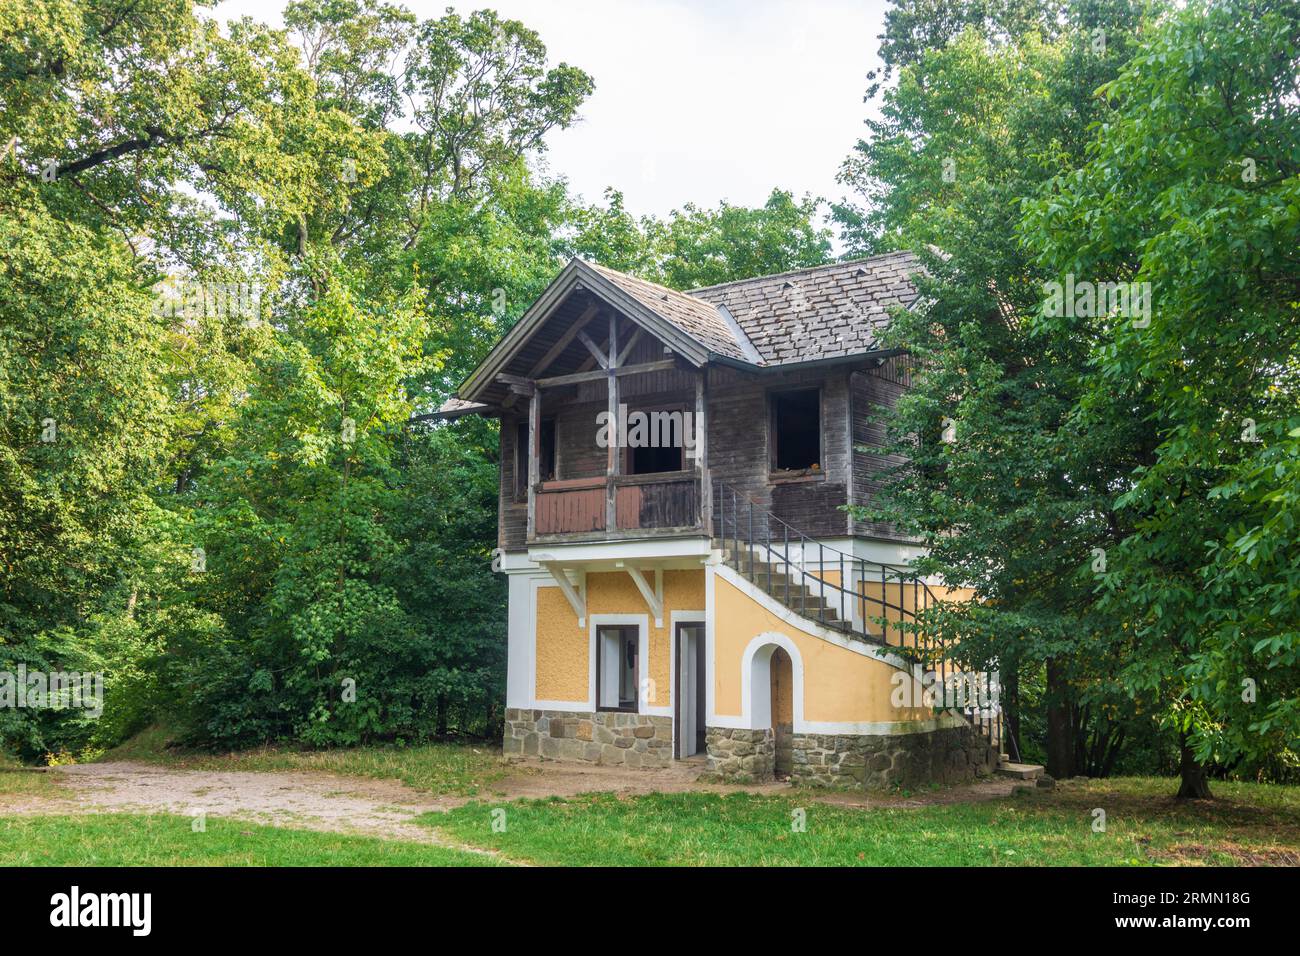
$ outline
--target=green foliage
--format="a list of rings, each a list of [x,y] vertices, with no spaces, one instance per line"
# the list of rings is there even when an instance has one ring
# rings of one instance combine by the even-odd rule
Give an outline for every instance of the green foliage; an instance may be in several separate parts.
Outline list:
[[[1111,673],[1127,635],[1119,621],[1094,606],[1089,548],[1110,533],[1113,488],[1136,462],[1110,434],[1071,430],[1068,420],[1088,358],[1086,340],[1069,335],[1048,336],[1029,320],[1040,306],[1044,276],[1017,240],[1021,201],[1053,176],[1063,162],[1082,161],[1090,123],[1105,116],[1105,106],[1090,94],[1129,57],[1142,17],[1141,7],[1120,3],[1071,6],[1071,18],[1003,41],[968,26],[945,44],[907,58],[871,132],[845,167],[845,176],[869,202],[870,214],[859,221],[871,245],[915,248],[926,266],[916,307],[897,314],[882,341],[910,352],[915,364],[913,386],[886,420],[895,451],[907,459],[886,474],[874,511],[920,539],[930,552],[919,565],[951,586],[972,588],[972,600],[939,604],[925,616],[925,630],[942,635],[966,663],[1000,666],[1006,679],[1042,685],[1041,694],[1023,695],[1021,705],[1036,705],[1021,729],[1021,749],[1042,754],[1048,735],[1065,751],[1049,760],[1049,770],[1070,774],[1073,750],[1081,750],[1080,770],[1098,774],[1113,764],[1116,743],[1142,727],[1140,709],[1112,686]],[[1100,56],[1087,41],[1093,18],[1104,21],[1115,36]],[[1043,712],[1055,712],[1060,721],[1049,734]],[[1076,653],[1086,634],[1091,652]]]
[[[1300,459],[1300,328],[1297,324],[1300,225],[1300,117],[1296,104],[1300,17],[1291,3],[1233,2],[1192,5],[1165,18],[1120,76],[1100,90],[1116,114],[1099,130],[1081,170],[1055,179],[1028,210],[1024,239],[1046,269],[1090,278],[1151,283],[1154,306],[1149,327],[1107,315],[1067,330],[1059,318],[1041,317],[1037,326],[1052,337],[1082,334],[1092,346],[1071,422],[1080,432],[1116,434],[1137,461],[1114,501],[1120,528],[1099,593],[1101,608],[1125,621],[1134,649],[1119,676],[1129,694],[1163,697],[1171,726],[1193,735],[1199,758],[1227,765],[1295,751],[1300,735],[1300,559],[1295,492]]]
[[[822,202],[807,196],[798,201],[788,192],[773,190],[763,207],[749,208],[722,203],[715,209],[703,209],[689,203],[663,220],[648,216],[638,220],[624,209],[622,193],[612,189],[606,191],[606,206],[579,207],[571,217],[575,230],[571,243],[572,254],[682,290],[823,264],[831,260],[830,231],[816,222]]]

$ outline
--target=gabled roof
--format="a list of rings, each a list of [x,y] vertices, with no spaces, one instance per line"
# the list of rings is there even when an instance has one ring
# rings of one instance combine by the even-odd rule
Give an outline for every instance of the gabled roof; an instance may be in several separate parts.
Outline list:
[[[457,398],[444,405],[444,415],[465,413],[464,402],[482,402],[498,374],[530,349],[529,341],[551,317],[564,313],[574,292],[605,302],[655,336],[697,368],[715,360],[758,369],[879,352],[877,333],[888,321],[888,308],[914,301],[917,292],[909,277],[920,267],[912,253],[898,252],[856,261],[836,263],[681,292],[614,270],[574,258],[460,387]]]
[[[658,313],[681,328],[697,341],[708,348],[711,353],[742,361],[750,360],[742,342],[715,305],[686,293],[679,292],[646,280],[594,264],[589,265],[647,308]]]

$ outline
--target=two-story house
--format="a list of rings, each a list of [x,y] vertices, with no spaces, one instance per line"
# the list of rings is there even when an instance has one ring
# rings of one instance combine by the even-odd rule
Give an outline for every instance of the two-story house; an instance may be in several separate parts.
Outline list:
[[[876,344],[890,308],[913,300],[914,256],[898,253],[680,292],[579,260],[571,261],[440,411],[444,418],[476,413],[500,418],[499,561],[509,580],[506,753],[650,768],[706,754],[709,772],[738,781],[786,776],[805,783],[883,785],[965,780],[995,767],[1001,726],[993,706],[940,709],[916,693],[924,666],[915,657],[927,642],[906,626],[919,608],[949,595],[909,570],[918,548],[886,525],[856,520],[843,506],[869,504],[886,460],[878,413],[907,387],[908,357]]]

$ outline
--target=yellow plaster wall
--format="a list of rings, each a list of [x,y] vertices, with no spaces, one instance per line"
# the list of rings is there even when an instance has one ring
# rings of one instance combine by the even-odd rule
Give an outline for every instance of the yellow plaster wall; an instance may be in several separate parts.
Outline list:
[[[865,608],[869,628],[873,633],[879,628],[875,619],[883,616],[887,620],[886,643],[899,645],[905,637],[908,646],[913,645],[915,634],[905,633],[898,627],[900,614],[896,606],[901,604],[909,615],[917,612],[917,598],[920,590],[904,582],[901,595],[897,582],[888,582],[883,589],[886,601],[893,606],[882,609],[880,604],[872,602],[881,600],[882,588],[880,581],[859,581],[859,593],[865,593],[868,599]],[[938,585],[930,585],[930,593],[939,601],[966,601],[974,594],[973,590],[968,588],[949,588]],[[921,610],[925,610],[923,598]]]
[[[923,708],[895,708],[890,704],[895,668],[832,643],[787,623],[718,575],[714,584],[715,618],[715,710],[719,715],[742,716],[741,685],[744,651],[754,637],[772,631],[790,637],[799,651],[803,666],[804,720],[820,722],[883,722],[930,719],[933,712]],[[770,693],[769,688],[754,688],[753,693]]]
[[[658,707],[670,706],[672,685],[671,664],[671,612],[676,611],[705,611],[704,570],[664,571],[664,626],[657,629],[642,595],[626,571],[587,573],[587,614],[638,614],[648,616],[648,675],[652,683],[645,704]],[[540,700],[585,701],[590,697],[590,620],[587,628],[579,628],[576,614],[558,586],[541,586],[537,590],[536,698]],[[646,580],[653,585],[653,572],[645,572]]]

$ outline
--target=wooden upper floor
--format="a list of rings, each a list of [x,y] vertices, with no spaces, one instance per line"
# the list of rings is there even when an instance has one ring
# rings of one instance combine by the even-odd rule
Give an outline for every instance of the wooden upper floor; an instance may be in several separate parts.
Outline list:
[[[808,535],[896,537],[890,528],[852,520],[843,505],[869,505],[886,460],[880,413],[906,388],[907,357],[871,347],[888,305],[906,303],[910,282],[864,301],[863,279],[875,259],[755,280],[684,295],[575,260],[442,410],[449,416],[473,412],[496,415],[501,421],[499,546],[510,552],[549,543],[711,534],[719,483]]]

